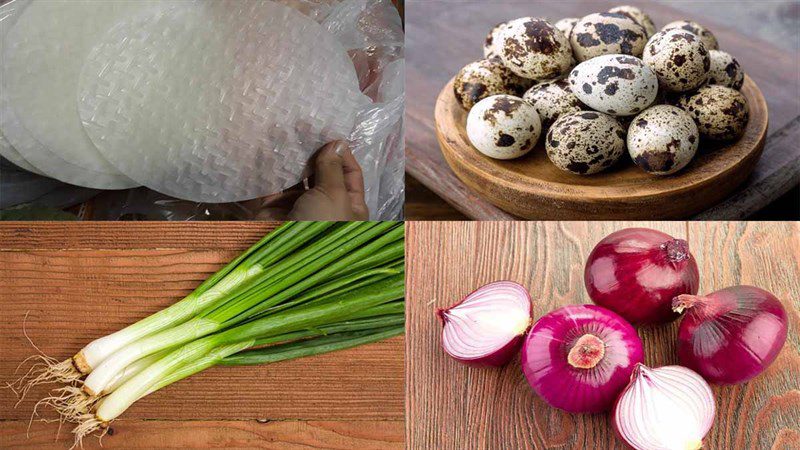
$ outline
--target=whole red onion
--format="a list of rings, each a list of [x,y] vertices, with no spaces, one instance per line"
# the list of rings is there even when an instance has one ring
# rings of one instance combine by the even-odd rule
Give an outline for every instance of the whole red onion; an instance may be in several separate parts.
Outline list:
[[[442,344],[445,351],[456,360],[474,366],[501,366],[507,363],[517,352],[522,342],[522,338],[530,326],[532,310],[532,305],[529,293],[522,285],[508,281],[498,281],[481,287],[450,308],[437,310],[437,314],[443,323]]]
[[[620,392],[628,382],[635,365],[643,361],[643,347],[635,329],[619,315],[604,308],[592,305],[573,305],[560,308],[540,318],[532,327],[523,345],[521,358],[523,371],[533,390],[552,406],[572,413],[595,413],[608,410]]]
[[[680,295],[673,300],[673,306],[677,312],[687,311],[679,326],[678,343],[678,354],[681,364],[694,370],[711,383],[732,384],[744,382],[763,372],[775,359],[786,341],[787,333],[787,314],[781,302],[770,292],[751,286],[736,286],[723,289],[704,296]]]
[[[699,274],[695,260],[689,251],[687,241],[675,238],[659,231],[643,228],[628,228],[612,233],[599,242],[588,257],[585,269],[585,284],[589,295],[594,303],[612,310],[634,324],[664,323],[675,319],[679,316],[671,310],[671,300],[679,294],[697,294]]]

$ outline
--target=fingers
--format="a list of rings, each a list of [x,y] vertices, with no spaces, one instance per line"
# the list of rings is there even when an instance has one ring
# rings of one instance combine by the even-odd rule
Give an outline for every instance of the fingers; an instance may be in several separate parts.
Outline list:
[[[363,174],[362,170],[356,159],[349,148],[345,148],[341,153],[343,164],[345,184],[350,200],[352,210],[358,220],[367,220],[369,216],[368,208],[365,202],[365,192]]]
[[[321,149],[315,161],[314,189],[323,192],[334,204],[343,200],[342,207],[347,209],[350,215],[354,216],[355,220],[367,220],[369,215],[368,209],[365,200],[365,191],[362,170],[346,143],[342,141],[337,141],[328,144]]]
[[[336,141],[325,145],[318,154],[315,161],[315,187],[318,187],[332,194],[341,191],[346,191],[344,172],[344,161],[337,150],[342,147],[346,148],[346,144],[340,141]]]
[[[344,178],[346,188],[349,193],[356,193],[364,195],[364,185],[363,174],[360,166],[348,147],[345,147],[344,150],[340,153],[343,162]]]

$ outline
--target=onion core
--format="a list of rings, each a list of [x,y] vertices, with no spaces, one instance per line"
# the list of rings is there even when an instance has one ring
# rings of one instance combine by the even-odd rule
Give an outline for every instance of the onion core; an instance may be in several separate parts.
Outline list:
[[[478,289],[456,304],[446,309],[436,311],[443,324],[442,346],[450,356],[463,363],[479,366],[503,366],[514,356],[522,342],[522,338],[531,323],[532,306],[530,296],[524,287],[516,283],[508,281],[501,281],[488,284]]]
[[[668,366],[652,369],[638,363],[631,376],[630,382],[619,396],[615,405],[612,419],[617,433],[626,443],[638,450],[660,449],[695,450],[702,447],[702,441],[712,426],[715,414],[715,404],[713,392],[700,375],[687,368],[679,366]]]
[[[572,367],[586,369],[594,368],[600,360],[601,361],[605,353],[605,346],[602,340],[591,334],[585,334],[578,339],[573,347],[569,351],[567,360]]]
[[[616,313],[594,305],[570,305],[555,310],[539,319],[533,326],[527,336],[522,351],[522,366],[524,374],[534,391],[552,406],[572,413],[596,413],[610,409],[618,394],[629,380],[635,364],[643,361],[643,346],[634,328]]]
[[[671,301],[676,295],[697,293],[699,280],[698,268],[685,240],[677,239],[659,231],[642,228],[628,228],[612,233],[599,242],[588,257],[585,269],[584,279],[588,294],[594,303],[612,310],[634,324],[649,324],[670,322],[679,316],[671,309]]]
[[[775,359],[786,341],[787,333],[787,314],[781,302],[769,292],[753,286],[736,286],[717,291],[705,296],[679,295],[672,301],[675,312],[687,311],[679,326],[677,350],[681,364],[694,370],[711,383],[734,384],[749,380],[763,372]]]

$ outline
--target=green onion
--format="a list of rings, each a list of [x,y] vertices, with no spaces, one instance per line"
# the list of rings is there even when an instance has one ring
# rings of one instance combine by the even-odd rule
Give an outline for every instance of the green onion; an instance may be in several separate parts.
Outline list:
[[[69,383],[83,379],[80,389],[69,385],[57,390],[61,394],[43,399],[60,413],[63,419],[79,422],[74,431],[77,445],[85,435],[100,430],[142,397],[214,365],[264,364],[348,348],[402,334],[404,319],[404,229],[402,224],[389,222],[290,222],[276,229],[213,275],[184,299],[122,330],[92,342],[70,360],[50,366],[34,383],[56,380]]]
[[[323,304],[288,310],[240,325],[222,332],[194,340],[176,349],[133,377],[110,394],[98,407],[97,418],[104,423],[115,419],[130,406],[176,369],[206,355],[215,348],[237,344],[244,346],[240,350],[255,345],[256,339],[270,337],[350,319],[365,310],[404,297],[404,275],[395,275],[385,280],[342,295]],[[239,348],[235,346],[226,349]]]
[[[89,373],[110,355],[130,343],[164,329],[181,323],[207,308],[212,307],[225,298],[226,294],[234,287],[247,284],[261,275],[267,267],[333,225],[331,222],[303,222],[299,223],[287,223],[269,234],[233,261],[224,267],[203,283],[184,299],[120,331],[96,340],[89,344],[73,357],[75,367],[83,374]]]
[[[123,347],[105,359],[89,374],[84,383],[84,390],[91,395],[103,392],[116,374],[135,361],[170,346],[191,342],[199,338],[240,322],[307,289],[331,279],[336,273],[346,270],[351,265],[387,244],[402,238],[403,226],[390,222],[362,223],[354,222],[335,226],[316,242],[312,242],[292,255],[275,263],[255,276],[243,279],[241,283],[232,288],[225,286],[226,293],[216,299],[217,308],[208,308],[194,318],[178,325],[146,336]],[[378,237],[384,231],[385,235]]]

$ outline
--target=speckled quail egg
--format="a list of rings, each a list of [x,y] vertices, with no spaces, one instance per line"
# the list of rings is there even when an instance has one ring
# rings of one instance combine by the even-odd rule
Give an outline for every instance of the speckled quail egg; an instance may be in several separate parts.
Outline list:
[[[557,21],[554,25],[558,30],[562,32],[567,39],[569,39],[571,35],[573,29],[580,19],[578,18],[564,18]]]
[[[571,67],[572,53],[568,39],[562,33],[543,18],[523,17],[509,22],[499,30],[499,43],[495,44],[504,65],[520,76],[527,78],[538,80],[552,79],[568,71]]]
[[[656,33],[648,42],[644,51],[643,60],[657,75],[661,88],[671,92],[685,92],[697,88],[705,82],[710,68],[710,60],[709,53],[696,34],[680,29],[673,29]]]
[[[696,92],[682,95],[678,100],[676,105],[691,115],[694,119],[702,136],[712,140],[721,141],[733,140],[739,137],[744,133],[749,117],[749,108],[746,98],[738,91],[721,85],[710,85],[699,88]]]
[[[592,111],[586,111],[561,116],[551,127],[546,137],[545,146],[549,159],[560,169],[577,174],[584,175],[594,174],[610,167],[623,155],[625,148],[625,131],[618,121],[609,115]]]
[[[542,123],[543,131],[548,128],[563,114],[567,114],[581,111],[587,109],[585,105],[574,95],[567,81],[562,79],[546,83],[542,83],[535,86],[528,90],[524,95],[523,99],[532,104],[538,112]]]
[[[692,21],[682,20],[670,22],[661,29],[661,31],[665,31],[675,29],[681,29],[692,33],[700,37],[707,50],[715,50],[719,48],[717,39],[711,31],[697,23]]]
[[[685,167],[693,158],[697,150],[700,138],[698,129],[692,117],[680,108],[668,105],[656,105],[646,110],[634,118],[628,130],[627,139],[627,145],[628,151],[635,164],[647,172],[657,175],[667,175],[675,173]]]
[[[575,67],[570,74],[569,81],[572,90],[577,97],[584,103],[595,110],[614,115],[624,116],[636,114],[652,104],[656,97],[658,90],[658,80],[654,72],[643,63],[641,59],[627,55],[618,54],[600,56],[584,62]]]
[[[710,68],[706,82],[706,84],[713,85],[719,85],[729,87],[738,90],[742,87],[744,80],[744,73],[736,59],[731,55],[725,52],[717,50],[709,50],[710,62]]]
[[[623,14],[635,21],[645,29],[647,38],[651,37],[656,32],[656,28],[651,18],[639,8],[629,5],[620,5],[609,10],[608,12]]]
[[[533,106],[520,98],[507,95],[499,95],[486,98],[477,103],[469,113],[467,121],[467,133],[471,142],[476,149],[485,155],[497,159],[513,159],[524,155],[534,148],[541,133],[541,125],[539,115]]]
[[[485,40],[483,48],[484,56],[487,59],[499,58],[499,53],[497,50],[496,45],[499,41],[498,34],[501,29],[507,22],[502,22],[493,27],[490,31]]]
[[[469,64],[460,70],[454,81],[454,88],[456,99],[465,109],[469,110],[479,101],[492,95],[505,94],[520,96],[533,85],[533,81],[522,78],[516,75],[496,60],[481,60]]]
[[[595,13],[583,17],[573,28],[570,42],[576,59],[580,62],[605,54],[626,54],[640,57],[647,40],[645,29],[626,15],[615,13]]]

